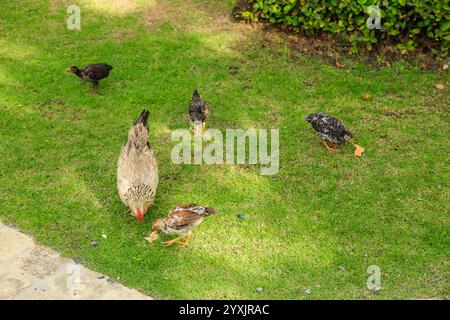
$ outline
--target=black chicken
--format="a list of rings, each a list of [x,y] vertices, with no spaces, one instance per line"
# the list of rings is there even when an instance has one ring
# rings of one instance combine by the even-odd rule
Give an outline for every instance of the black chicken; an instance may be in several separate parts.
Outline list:
[[[100,63],[98,64],[89,64],[82,70],[75,66],[72,66],[66,69],[66,71],[73,74],[77,76],[84,81],[93,82],[93,92],[96,93],[99,81],[100,80],[106,78],[109,74],[113,67],[105,63]]]
[[[348,141],[356,147],[355,156],[360,156],[364,149],[358,145],[353,144],[353,135],[351,132],[346,129],[340,120],[336,118],[321,112],[316,112],[306,117],[305,120],[311,124],[313,128],[317,131],[321,139],[327,150],[331,153],[335,150],[336,147],[342,144],[346,141]]]
[[[195,89],[191,100],[189,104],[189,116],[192,122],[197,123],[201,122],[202,124],[202,132],[205,128],[206,124],[206,120],[209,116],[209,107],[207,102],[201,99],[197,89]]]

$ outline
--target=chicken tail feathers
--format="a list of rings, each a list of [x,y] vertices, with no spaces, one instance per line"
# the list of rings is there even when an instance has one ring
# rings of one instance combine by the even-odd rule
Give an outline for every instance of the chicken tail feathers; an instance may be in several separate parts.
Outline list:
[[[193,93],[193,98],[196,97],[200,98],[198,97],[200,97],[198,90],[199,89],[195,89]]]
[[[129,146],[133,146],[139,152],[147,147],[151,149],[151,147],[148,141],[149,135],[148,121],[149,115],[149,110],[143,110],[139,116],[135,121],[129,131],[128,137],[128,141],[131,142]]]
[[[133,126],[135,126],[141,123],[143,124],[146,129],[148,129],[148,125],[149,111],[144,109],[139,116],[135,121],[133,124]]]
[[[134,122],[133,125],[128,132],[128,138],[129,148],[133,147],[139,152],[147,148],[151,148],[150,144],[148,141],[148,118],[150,114],[147,110],[143,110],[139,116]],[[131,149],[128,149],[128,154]]]

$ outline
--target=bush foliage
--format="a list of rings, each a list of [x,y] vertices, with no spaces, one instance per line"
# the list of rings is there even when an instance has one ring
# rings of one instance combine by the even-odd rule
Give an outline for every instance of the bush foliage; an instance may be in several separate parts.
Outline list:
[[[450,38],[450,0],[325,0],[246,0],[249,10],[243,10],[240,14],[243,18],[250,19],[254,21],[265,20],[275,24],[283,24],[300,30],[310,35],[322,31],[341,35],[352,44],[352,50],[356,51],[363,46],[368,50],[372,50],[375,43],[392,39],[403,54],[413,50],[417,43],[417,38],[433,40],[432,52],[445,57],[448,53]],[[373,5],[380,7],[381,29],[369,29],[367,21],[374,13],[369,7]]]

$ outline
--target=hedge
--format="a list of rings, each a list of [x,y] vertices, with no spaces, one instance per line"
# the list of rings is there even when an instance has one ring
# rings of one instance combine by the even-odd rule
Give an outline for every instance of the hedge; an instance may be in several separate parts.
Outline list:
[[[450,5],[449,0],[385,0],[379,1],[371,0],[240,0],[246,2],[247,8],[240,11],[240,17],[254,21],[265,20],[275,24],[282,24],[311,35],[320,32],[327,32],[341,35],[351,43],[352,51],[357,52],[363,45],[368,51],[372,50],[374,45],[381,42],[392,41],[396,44],[402,54],[406,54],[417,46],[417,39],[429,39],[433,53],[444,57],[448,55],[450,39]],[[368,10],[371,5],[378,5],[381,22],[380,29],[368,29],[367,20],[376,12]]]

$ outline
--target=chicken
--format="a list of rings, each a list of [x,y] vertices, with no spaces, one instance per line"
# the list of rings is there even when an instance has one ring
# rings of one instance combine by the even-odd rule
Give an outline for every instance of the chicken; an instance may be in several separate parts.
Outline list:
[[[156,158],[149,142],[149,131],[148,124],[149,112],[144,110],[136,120],[131,128],[128,132],[128,138],[122,147],[119,155],[117,169],[117,185],[120,198],[123,203],[130,208],[132,214],[142,223],[143,217],[154,200],[158,184],[158,170]]]
[[[171,210],[166,218],[159,219],[154,222],[152,226],[152,234],[150,238],[153,240],[157,238],[157,232],[161,231],[169,235],[179,235],[178,237],[169,241],[163,242],[163,246],[169,246],[175,243],[179,243],[180,246],[185,247],[189,245],[189,242],[192,237],[192,230],[198,226],[203,222],[203,218],[216,213],[214,208],[200,206],[195,204],[191,204],[187,205],[181,205],[177,206]],[[180,243],[184,238],[184,242]]]
[[[202,124],[202,131],[206,130],[205,129],[206,124],[206,120],[209,116],[209,107],[207,102],[201,99],[197,89],[195,89],[191,100],[189,104],[189,116],[195,127],[196,124],[201,122]]]
[[[345,128],[341,121],[336,118],[321,112],[316,112],[306,117],[305,120],[311,124],[314,129],[318,132],[321,139],[323,143],[327,150],[331,153],[335,150],[336,147],[342,144],[346,141],[348,141],[354,145],[356,149],[354,155],[359,157],[364,150],[360,145],[353,144],[353,134]]]
[[[82,70],[75,66],[72,66],[66,69],[66,71],[75,75],[84,81],[88,81],[93,83],[93,92],[96,93],[99,81],[107,77],[113,68],[112,66],[104,63],[97,64],[89,64]]]

